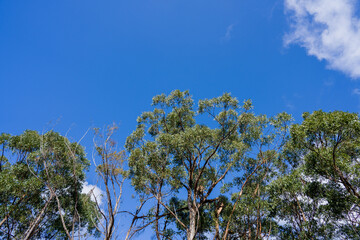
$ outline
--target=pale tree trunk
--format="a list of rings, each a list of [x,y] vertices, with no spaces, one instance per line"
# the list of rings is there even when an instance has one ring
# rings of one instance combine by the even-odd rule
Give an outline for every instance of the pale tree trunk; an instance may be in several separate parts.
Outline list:
[[[111,139],[118,127],[114,124],[107,127],[103,134],[102,134],[95,130],[94,142],[94,146],[100,159],[100,163],[98,165],[95,157],[93,157],[93,161],[98,173],[102,180],[106,190],[107,209],[103,210],[99,205],[97,198],[93,192],[92,193],[95,199],[97,210],[100,214],[100,220],[96,228],[104,235],[104,240],[108,240],[116,238],[117,214],[118,216],[122,196],[123,184],[126,178],[122,173],[123,171],[123,165],[126,157],[124,151],[118,151],[116,142]],[[130,231],[125,238],[129,237]],[[101,222],[103,217],[104,224]]]
[[[218,240],[220,236],[220,230],[219,219],[217,215],[215,218],[215,233],[214,240]]]
[[[219,221],[220,215],[223,209],[224,205],[221,201],[215,204],[216,207],[215,212],[215,231],[214,240],[219,240],[220,238],[220,225]]]
[[[113,230],[114,224],[114,218],[111,214],[109,223],[106,233],[107,233],[105,237],[105,240],[110,240],[112,236],[113,232],[114,228]]]
[[[191,198],[191,193],[189,193],[188,198],[189,217],[189,225],[187,231],[187,238],[188,240],[192,240],[195,239],[196,231],[196,217],[197,213],[195,204],[193,200]]]
[[[196,210],[193,208],[188,209],[190,210],[189,217],[190,221],[189,223],[189,227],[187,231],[187,239],[190,240],[191,240],[195,239],[196,231]]]
[[[34,232],[41,221],[43,216],[44,215],[47,208],[51,201],[54,196],[54,195],[51,194],[48,200],[45,205],[40,212],[34,221],[29,227],[27,231],[26,230],[25,235],[23,239],[23,240],[27,240],[31,238]]]

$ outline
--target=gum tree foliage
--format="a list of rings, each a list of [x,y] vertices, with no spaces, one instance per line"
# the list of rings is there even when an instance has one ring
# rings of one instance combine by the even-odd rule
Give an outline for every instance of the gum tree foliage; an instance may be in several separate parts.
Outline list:
[[[279,224],[277,233],[274,235],[279,239],[341,239],[341,235],[339,232],[341,225],[339,221],[339,216],[335,214],[331,214],[332,210],[326,199],[330,193],[326,191],[325,187],[319,182],[304,177],[303,168],[297,168],[290,173],[275,180],[271,183],[268,189],[272,204],[271,215],[275,217]]]
[[[219,219],[223,218],[217,215],[215,222],[211,214],[220,213],[226,199],[218,194],[222,186],[233,181],[235,174],[238,181],[249,179],[263,164],[276,158],[274,150],[263,151],[256,157],[248,157],[256,143],[270,144],[275,138],[273,134],[267,135],[263,132],[266,124],[272,124],[263,116],[256,116],[251,112],[252,106],[251,101],[245,101],[243,105],[239,104],[238,100],[227,93],[217,98],[200,100],[196,107],[188,91],[183,92],[176,90],[167,96],[163,94],[153,97],[153,111],[144,113],[137,119],[138,125],[135,131],[127,138],[126,147],[130,154],[128,158],[132,184],[138,193],[145,194],[155,199],[154,204],[148,216],[149,220],[153,222],[156,235],[158,239],[171,239],[175,233],[180,233],[188,239],[199,239],[204,238],[212,232],[215,224],[219,230]],[[278,121],[278,128],[283,120],[279,118],[273,124]],[[227,219],[231,222],[232,212]],[[216,238],[221,237],[218,229]],[[285,120],[289,120],[286,114]],[[229,231],[228,227],[224,231]]]
[[[126,159],[125,152],[123,151],[119,151],[117,143],[113,140],[113,136],[118,128],[115,124],[109,126],[103,130],[96,128],[94,130],[94,145],[96,152],[96,157],[94,157],[93,161],[96,167],[96,171],[101,180],[101,186],[103,186],[105,190],[104,196],[100,196],[105,198],[106,204],[101,205],[97,196],[92,192],[92,196],[95,200],[97,210],[96,219],[97,225],[95,225],[96,229],[101,233],[104,238],[104,240],[117,239],[116,232],[116,228],[119,223],[119,212],[123,190],[123,186],[124,182],[127,177],[127,171],[124,170],[124,163]]]
[[[117,238],[120,214],[128,214],[131,224],[126,233],[126,239],[131,239],[148,226],[152,226],[157,239],[173,239],[177,237],[191,239],[360,239],[360,161],[360,120],[357,114],[337,111],[305,113],[303,123],[290,126],[290,138],[288,132],[290,116],[284,112],[272,118],[253,114],[251,102],[246,100],[242,105],[228,93],[216,98],[200,100],[196,105],[189,93],[176,90],[169,95],[158,95],[153,98],[153,110],[142,114],[138,119],[137,129],[126,139],[127,159],[124,151],[118,151],[112,136],[118,127],[112,125],[103,132],[96,131],[94,140],[97,157],[93,160],[105,191],[105,204],[100,206],[98,201],[91,201],[96,196],[81,194],[82,185],[85,180],[85,171],[90,164],[82,147],[53,131],[42,134],[29,130],[20,135],[0,134],[0,239],[69,239],[104,236],[105,240]],[[129,178],[136,191],[136,198],[141,201],[135,212],[121,205],[123,182]]]
[[[278,208],[277,215],[286,222],[284,233],[295,238],[310,239],[336,239],[345,238],[356,239],[360,238],[359,209],[360,198],[359,194],[360,188],[359,160],[360,154],[360,120],[358,114],[338,111],[330,112],[316,111],[311,114],[307,112],[303,114],[304,121],[300,124],[296,124],[291,127],[291,138],[284,151],[284,156],[293,167],[293,171],[288,175],[273,182],[271,190],[274,196],[283,196],[276,200]]]
[[[278,230],[278,225],[276,220],[272,214],[274,203],[271,201],[268,189],[270,183],[287,172],[288,168],[281,157],[281,151],[288,138],[288,131],[292,120],[291,116],[285,113],[281,113],[276,116],[269,118],[263,115],[257,116],[257,120],[253,127],[252,133],[253,137],[251,144],[251,152],[244,158],[238,173],[235,173],[234,180],[224,186],[226,188],[237,189],[241,190],[232,194],[229,199],[223,202],[213,216],[215,220],[215,239],[266,239],[276,234]],[[216,226],[219,221],[220,230]]]
[[[81,234],[94,232],[94,227],[90,221],[90,216],[94,214],[94,204],[90,201],[88,196],[81,194],[82,186],[85,179],[85,170],[89,166],[89,162],[85,157],[84,149],[79,144],[70,142],[67,138],[55,132],[51,131],[41,135],[35,131],[28,130],[20,135],[1,134],[0,139],[1,152],[0,171],[0,224],[0,238],[5,239],[58,239],[75,238],[81,229]]]

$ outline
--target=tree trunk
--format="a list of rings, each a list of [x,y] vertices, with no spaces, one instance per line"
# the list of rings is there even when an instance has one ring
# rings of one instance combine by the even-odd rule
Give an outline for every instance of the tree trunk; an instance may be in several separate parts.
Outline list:
[[[219,201],[214,205],[216,206],[215,213],[215,233],[214,240],[219,240],[220,238],[220,226],[219,221],[220,215],[223,209],[224,205],[221,201],[217,200]]]
[[[113,230],[114,224],[114,220],[115,220],[113,215],[111,215],[110,218],[108,227],[106,231],[106,233],[105,240],[110,240],[112,236],[113,232],[114,228]]]
[[[196,231],[196,212],[195,205],[194,207],[192,203],[189,208],[189,226],[187,230],[187,238],[188,240],[192,240],[195,239]]]
[[[34,232],[41,221],[43,216],[44,215],[47,208],[51,201],[54,196],[54,195],[51,194],[48,200],[43,208],[38,215],[35,220],[30,226],[26,232],[24,237],[23,240],[27,240],[31,238]]]

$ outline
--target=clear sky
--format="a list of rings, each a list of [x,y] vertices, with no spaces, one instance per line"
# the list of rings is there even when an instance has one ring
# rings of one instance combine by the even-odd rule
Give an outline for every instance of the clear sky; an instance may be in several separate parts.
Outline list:
[[[53,127],[64,134],[70,129],[68,135],[77,141],[89,127],[106,125],[115,122],[120,123],[119,141],[122,145],[126,137],[135,129],[137,116],[150,108],[151,99],[155,94],[168,93],[175,89],[189,90],[196,100],[215,97],[227,91],[240,100],[251,98],[254,102],[255,112],[270,115],[284,111],[292,113],[296,121],[300,121],[302,112],[322,109],[327,111],[338,110],[359,112],[360,102],[360,40],[358,0],[180,0],[75,0],[51,1],[47,0],[19,1],[0,0],[0,99],[1,103],[0,118],[0,132],[18,134],[27,129],[42,131]],[[91,134],[83,140],[87,150],[91,154]]]

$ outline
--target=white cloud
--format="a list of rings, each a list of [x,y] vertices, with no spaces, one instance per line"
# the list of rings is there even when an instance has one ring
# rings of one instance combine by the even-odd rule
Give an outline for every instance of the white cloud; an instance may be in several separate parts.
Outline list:
[[[356,0],[285,0],[285,9],[289,14],[291,23],[291,32],[286,35],[284,40],[286,45],[293,43],[298,44],[307,49],[308,54],[315,56],[320,60],[326,60],[329,68],[341,71],[353,78],[360,78],[360,20],[356,13]]]
[[[104,193],[100,188],[95,185],[88,184],[88,182],[84,182],[86,183],[83,186],[82,193],[86,194],[90,194],[92,202],[93,201],[95,201],[95,197],[98,203],[100,207],[102,204]]]
[[[352,93],[355,95],[360,95],[360,89],[358,88],[354,88],[356,89],[353,89]]]
[[[282,97],[282,98],[285,104],[285,106],[291,110],[294,110],[295,108],[294,104],[285,96]]]
[[[227,27],[225,35],[223,36],[221,40],[224,41],[229,41],[231,38],[231,34],[235,25],[236,24],[231,24]]]

